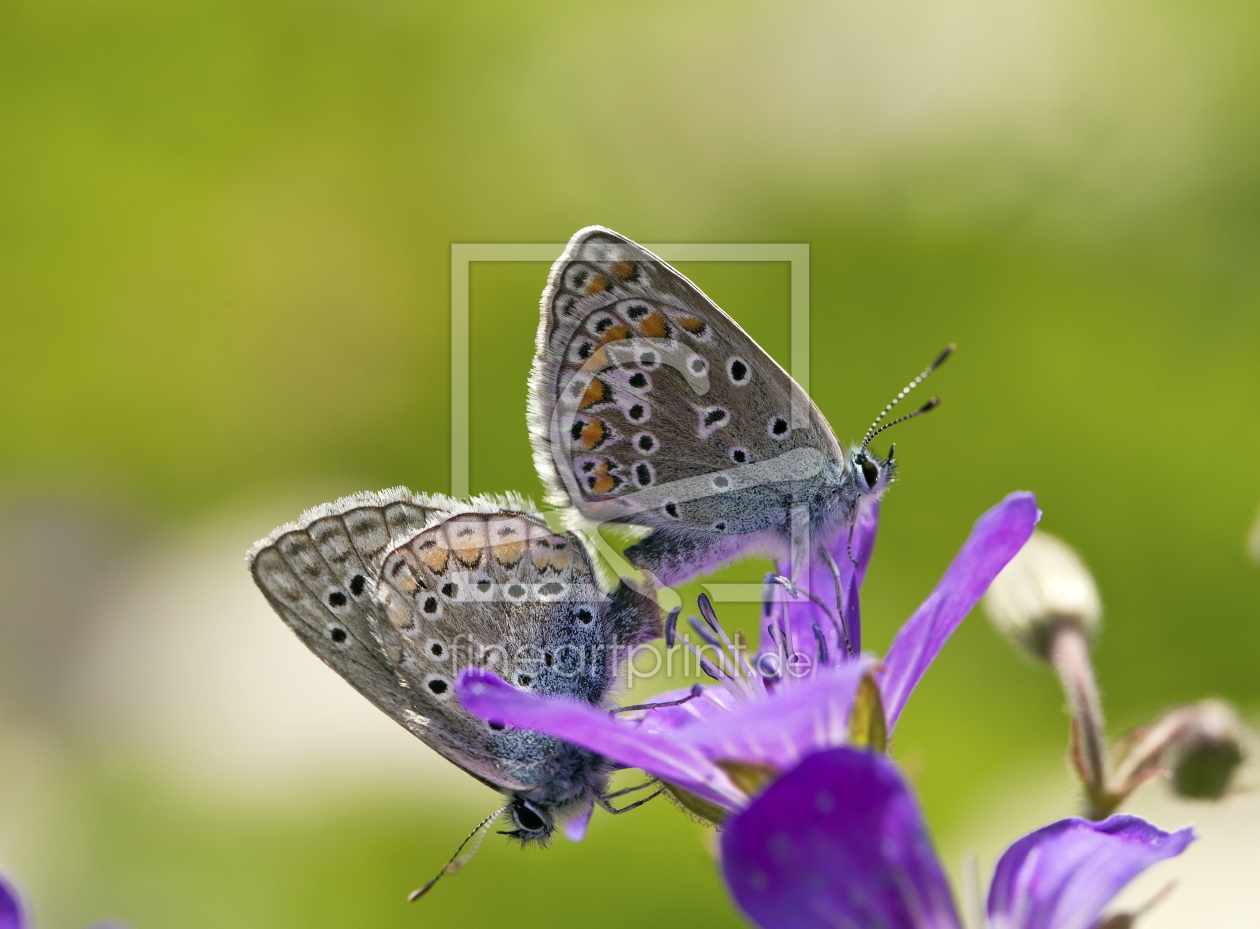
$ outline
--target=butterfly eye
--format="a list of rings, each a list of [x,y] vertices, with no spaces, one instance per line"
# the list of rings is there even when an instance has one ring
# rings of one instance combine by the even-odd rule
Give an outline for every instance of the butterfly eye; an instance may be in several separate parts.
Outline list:
[[[528,832],[542,832],[546,827],[546,823],[542,816],[527,802],[522,800],[512,807],[512,815],[515,822],[518,827]]]
[[[879,478],[879,468],[871,459],[863,457],[860,462],[861,467],[864,479],[869,490],[875,486]]]

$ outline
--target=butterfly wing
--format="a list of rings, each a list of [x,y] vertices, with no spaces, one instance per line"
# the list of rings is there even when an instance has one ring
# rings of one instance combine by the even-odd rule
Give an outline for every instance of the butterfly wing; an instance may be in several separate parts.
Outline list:
[[[455,698],[454,681],[461,669],[471,664],[488,667],[520,686],[576,696],[598,704],[606,694],[624,646],[647,637],[660,625],[655,603],[621,585],[610,595],[604,592],[583,543],[574,534],[554,535],[524,502],[514,497],[459,501],[436,495],[421,497],[402,488],[377,494],[359,494],[313,510],[296,523],[280,527],[250,552],[251,571],[270,603],[305,644],[381,710],[454,763],[497,790],[534,792],[552,776],[558,759],[578,752],[547,736],[493,727],[468,713]],[[580,753],[559,767],[589,774],[593,763]],[[579,795],[587,784],[577,775],[572,791]]]
[[[380,631],[381,609],[376,599],[380,582],[380,565],[393,539],[410,537],[445,513],[429,499],[398,488],[387,492],[357,494],[306,512],[298,522],[283,525],[253,547],[247,558],[253,578],[270,604],[304,644],[372,703],[418,738],[491,787],[510,790],[523,787],[504,774],[489,746],[452,738],[444,726],[433,724],[440,705],[432,696],[416,690],[385,656]]]
[[[747,545],[750,537],[787,526],[789,504],[812,494],[826,469],[841,467],[842,452],[825,419],[793,379],[730,318],[685,277],[643,247],[607,229],[592,226],[577,233],[552,269],[542,301],[542,316],[530,388],[530,424],[536,464],[556,505],[570,507],[588,522],[616,521],[646,527],[731,555]]]

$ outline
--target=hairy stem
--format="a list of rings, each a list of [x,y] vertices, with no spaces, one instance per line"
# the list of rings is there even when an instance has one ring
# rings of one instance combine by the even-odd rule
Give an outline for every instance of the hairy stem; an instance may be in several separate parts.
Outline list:
[[[1064,623],[1055,628],[1050,641],[1050,659],[1059,676],[1072,715],[1077,742],[1075,760],[1086,789],[1088,804],[1087,816],[1097,819],[1105,817],[1114,809],[1115,803],[1111,797],[1108,782],[1108,746],[1096,679],[1085,633],[1074,624]]]

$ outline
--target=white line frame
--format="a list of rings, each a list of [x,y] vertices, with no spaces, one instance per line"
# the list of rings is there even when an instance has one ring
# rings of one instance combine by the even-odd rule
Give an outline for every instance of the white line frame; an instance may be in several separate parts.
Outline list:
[[[563,253],[567,243],[451,243],[451,272],[450,387],[451,495],[458,498],[470,495],[470,275],[472,262],[535,262],[551,264]],[[810,247],[808,243],[643,243],[645,247],[666,262],[788,262],[790,269],[789,372],[808,396],[810,380]],[[717,594],[716,588],[740,588],[740,595],[733,590],[719,599],[730,600],[761,599],[759,585],[706,585]]]

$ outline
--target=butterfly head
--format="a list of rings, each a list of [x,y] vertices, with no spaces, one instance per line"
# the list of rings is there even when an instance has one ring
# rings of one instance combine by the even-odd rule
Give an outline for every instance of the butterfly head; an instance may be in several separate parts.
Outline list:
[[[506,812],[514,828],[501,833],[524,842],[547,841],[555,830],[554,817],[547,808],[518,795],[506,808]]]
[[[897,466],[894,457],[895,445],[890,448],[888,457],[882,460],[869,448],[859,447],[850,454],[849,463],[854,482],[860,496],[872,495],[876,497],[882,494],[894,478]]]

